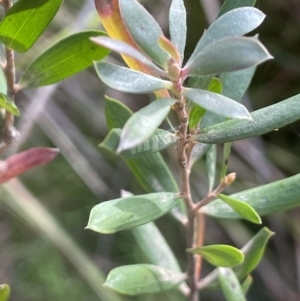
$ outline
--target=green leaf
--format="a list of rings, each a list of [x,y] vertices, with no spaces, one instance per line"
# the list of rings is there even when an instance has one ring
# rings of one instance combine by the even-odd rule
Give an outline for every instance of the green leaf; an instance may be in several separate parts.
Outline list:
[[[120,152],[137,146],[142,143],[150,137],[166,117],[170,111],[171,107],[176,101],[176,99],[166,98],[165,99],[161,98],[154,101],[131,116],[126,123],[122,131],[121,136],[120,143],[116,152]]]
[[[219,279],[223,293],[227,301],[246,301],[243,291],[239,282],[236,276],[232,270],[233,269],[227,268],[218,268],[219,275]]]
[[[219,12],[218,17],[218,18],[227,12],[239,7],[254,6],[256,2],[256,0],[225,0]]]
[[[135,59],[139,61],[151,69],[155,72],[164,76],[167,74],[144,55],[136,49],[128,44],[122,41],[116,40],[108,37],[102,36],[104,37],[92,38],[91,39],[92,41],[99,45],[109,49],[125,55]]]
[[[191,101],[207,110],[223,116],[231,118],[244,119],[252,119],[247,109],[241,104],[222,95],[203,90],[190,88],[184,88],[183,92],[184,96],[188,98]],[[202,142],[204,141],[199,141]]]
[[[228,245],[208,245],[210,246],[206,246],[195,248],[190,248],[186,251],[196,254],[200,255],[206,260],[213,265],[220,267],[230,267],[235,266],[239,264],[244,260],[244,256],[242,252],[238,249]]]
[[[121,230],[129,229],[133,227],[141,225],[154,220],[167,213],[172,207],[176,206],[179,199],[179,194],[168,192],[162,192],[160,193],[156,193],[126,197],[103,202],[93,207],[91,211],[87,227],[85,228],[105,234],[114,233]]]
[[[142,50],[146,54],[158,64],[163,67],[166,67],[168,56],[166,52],[162,50],[158,44],[159,38],[163,36],[163,32],[158,24],[154,19],[144,8],[140,3],[135,0],[120,0],[119,3],[121,15],[126,26],[131,35],[137,44]]]
[[[110,87],[123,92],[132,93],[146,93],[151,92],[162,89],[171,89],[173,83],[138,71],[132,70],[128,68],[115,65],[105,62],[99,62],[94,64],[98,75],[103,82]]]
[[[281,211],[283,211],[300,206],[300,174],[293,176],[285,179],[261,186],[230,195],[233,199],[238,199],[250,205],[261,216]],[[237,219],[241,217],[229,206],[220,200],[216,200],[201,208],[201,212],[208,215],[219,218]]]
[[[11,113],[16,116],[19,116],[20,114],[19,110],[13,101],[6,95],[0,92],[0,107],[4,108],[5,110],[10,112]]]
[[[248,204],[222,194],[219,194],[218,197],[220,199],[228,205],[239,215],[243,218],[247,220],[257,224],[261,224],[261,219],[260,217],[254,209]]]
[[[211,148],[209,148],[206,154],[206,163],[208,179],[208,189],[210,193],[213,189],[215,183],[216,173],[217,157],[217,153],[216,146],[212,144]]]
[[[114,269],[110,272],[104,285],[113,289],[120,293],[133,296],[135,295],[147,293],[155,293],[164,292],[173,288],[177,286],[186,279],[186,275],[181,273],[179,274],[161,267],[153,265],[147,264],[137,264],[133,265],[130,265],[118,267]]]
[[[266,245],[269,240],[274,234],[268,228],[264,227],[241,249],[244,255],[244,261],[240,264],[234,267],[233,269],[239,279],[242,279],[248,275],[259,263],[263,255]],[[216,269],[200,281],[199,285],[199,289],[211,288],[215,288],[219,286],[218,279],[218,270]]]
[[[100,60],[107,56],[110,51],[105,48],[101,48],[91,41],[90,38],[105,35],[106,33],[99,31],[87,31],[71,35],[59,41],[43,53],[30,65],[21,79],[20,84],[21,88],[34,88],[55,83],[74,75],[84,70],[93,64],[93,60]]]
[[[269,59],[273,58],[266,49],[256,38],[244,37],[228,37],[209,44],[199,53],[183,68],[182,73],[188,76],[207,75],[212,75],[227,72],[235,71],[259,65]]]
[[[147,193],[156,192],[165,192],[163,191],[176,192],[180,191],[173,176],[161,155],[157,153],[155,154],[149,154],[134,158],[135,159],[125,159],[126,163],[135,177],[137,181]],[[107,97],[105,104],[105,112],[109,128],[111,129],[114,127],[118,128],[123,127],[126,122],[132,113],[125,105],[118,101]],[[182,200],[180,200],[177,205],[170,210],[173,217],[182,222],[185,222],[186,218],[185,210],[185,206]]]
[[[180,54],[181,60],[181,62],[183,62],[184,56],[184,52],[186,41],[187,30],[186,17],[186,11],[183,0],[172,0],[172,1],[169,13],[169,29],[172,43],[175,45],[178,50]]]
[[[18,0],[8,12],[0,24],[0,41],[8,47],[20,52],[24,52],[30,49],[47,27],[57,12],[63,1],[61,0]]]
[[[299,94],[273,105],[264,108],[251,113],[252,121],[238,120],[229,120],[207,128],[203,129],[199,135],[193,137],[193,139],[200,142],[212,144],[230,142],[247,138],[261,135],[271,131],[275,130],[300,119],[300,108],[299,104],[300,98],[300,94]]]
[[[196,46],[195,50],[191,56],[189,61],[193,60],[205,47],[212,43],[225,38],[229,37],[242,36],[250,32],[260,25],[263,21],[266,15],[259,10],[255,8],[249,7],[244,7],[242,8],[237,8],[230,11],[220,17],[206,30]]]
[[[178,137],[176,137],[173,133],[160,129],[156,129],[154,133],[151,137],[141,144],[136,147],[121,152],[121,155],[125,158],[130,158],[146,154],[158,152],[164,149],[173,144],[177,141]],[[105,139],[99,146],[104,149],[111,151],[111,152],[116,153],[120,140],[121,133],[122,129],[112,129],[109,133]]]
[[[7,284],[4,284],[0,285],[0,301],[7,301],[9,299],[10,293],[10,288]]]
[[[251,275],[248,275],[244,281],[241,285],[242,290],[244,294],[245,295],[246,295],[250,288],[253,282],[253,279]]]
[[[221,74],[220,78],[223,85],[223,89],[222,94],[227,97],[235,100],[240,102],[245,93],[249,86],[254,74],[256,67],[251,67],[246,69],[233,72],[225,73]]]

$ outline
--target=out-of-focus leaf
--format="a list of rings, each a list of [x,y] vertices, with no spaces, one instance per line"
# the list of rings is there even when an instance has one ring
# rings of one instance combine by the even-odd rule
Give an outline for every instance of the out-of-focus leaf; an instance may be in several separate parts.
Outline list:
[[[94,64],[98,75],[103,82],[110,87],[123,92],[132,93],[145,93],[152,92],[156,90],[165,89],[171,89],[172,83],[168,81],[137,71],[132,70],[128,68],[115,65],[105,62],[99,62]]]
[[[261,216],[277,212],[286,210],[300,206],[300,174],[293,176],[285,179],[261,186],[230,195],[230,197],[240,200],[249,204]],[[201,212],[208,215],[218,218],[238,219],[240,217],[231,207],[219,200],[216,200],[201,208]]]
[[[120,0],[119,2],[121,15],[124,22],[128,30],[132,36],[134,40],[143,51],[145,53],[157,63],[162,67],[166,67],[167,60],[169,55],[158,46],[158,40],[163,36],[163,32],[158,24],[154,19],[144,8],[140,3],[135,0]]]
[[[210,193],[213,189],[215,183],[216,173],[217,157],[216,146],[214,145],[212,145],[212,147],[208,149],[207,153],[206,154],[206,164],[207,168],[208,184],[208,189]]]
[[[238,279],[231,268],[218,268],[219,275],[219,279],[223,293],[227,301],[246,301],[244,294]]]
[[[207,75],[212,75],[227,72],[235,71],[259,65],[269,59],[273,58],[266,49],[256,38],[244,37],[228,37],[209,44],[205,49],[204,49],[190,60],[188,64],[183,68],[182,72],[188,76]]]
[[[138,61],[142,63],[146,66],[153,70],[153,72],[163,75],[167,74],[162,70],[144,55],[136,49],[130,45],[118,40],[103,36],[104,37],[92,38],[91,39],[92,41],[99,45],[109,49],[133,58]]]
[[[190,88],[184,88],[183,92],[184,96],[188,98],[191,101],[207,110],[226,117],[240,119],[252,119],[247,109],[241,104],[222,95],[203,90]]]
[[[300,94],[299,94],[278,103],[253,112],[251,113],[252,121],[240,120],[229,120],[207,128],[203,129],[200,134],[194,137],[193,139],[200,142],[212,144],[230,142],[247,138],[261,135],[271,131],[275,130],[300,119],[300,108],[299,104],[300,98]]]
[[[244,294],[245,295],[246,295],[250,288],[253,282],[253,279],[251,275],[248,275],[244,281],[241,285],[242,290]]]
[[[250,221],[254,223],[261,224],[261,219],[260,217],[254,209],[248,204],[222,194],[219,194],[218,197],[220,199],[228,205],[239,215],[243,218]]]
[[[3,95],[7,95],[7,85],[6,78],[3,68],[0,68],[0,93],[5,94]]]
[[[181,60],[181,62],[183,62],[184,56],[184,52],[186,41],[187,28],[186,21],[186,11],[183,0],[172,0],[172,1],[169,14],[169,29],[172,43],[176,46],[180,54]]]
[[[11,112],[13,115],[17,116],[21,115],[20,114],[19,110],[13,101],[6,95],[0,92],[0,107],[4,108],[7,111]]]
[[[99,31],[85,31],[87,32],[82,32],[71,35],[61,40],[49,48],[33,61],[24,74],[20,81],[20,88],[34,88],[55,83],[74,75],[84,70],[93,64],[93,61],[101,60],[108,55],[110,51],[103,47],[98,46],[89,39],[92,37],[96,37],[106,35],[106,33]]]
[[[61,0],[18,0],[9,10],[0,24],[0,41],[8,47],[20,52],[24,52],[31,48],[38,38],[42,34],[56,14],[63,1]]]
[[[154,192],[162,192],[166,191],[171,192],[178,192],[179,189],[173,176],[165,162],[160,154],[156,153],[157,154],[149,154],[134,158],[135,159],[124,159],[138,182],[145,191],[149,193]],[[125,105],[118,101],[110,98],[106,98],[105,107],[105,112],[108,123],[109,129],[123,127],[126,122],[132,114],[132,113]],[[186,221],[185,206],[182,200],[180,200],[177,205],[171,209],[171,214],[178,220],[182,222]]]
[[[129,229],[136,226],[142,225],[148,222],[152,221],[165,214],[173,207],[177,205],[179,198],[178,193],[162,192],[160,193],[156,193],[126,197],[103,202],[93,207],[91,211],[87,227],[85,228],[105,234],[114,233],[121,230]]]
[[[232,10],[233,9],[240,7],[250,6],[254,6],[256,2],[256,0],[225,0],[219,12],[218,17],[218,18],[220,17],[227,12]]]
[[[4,284],[0,285],[0,301],[7,301],[9,299],[10,293],[10,288],[7,284]]]
[[[192,167],[194,163],[199,159],[203,157],[212,145],[211,144],[197,143],[196,143],[193,148],[190,160],[190,164]]]
[[[195,50],[191,56],[189,61],[193,60],[205,47],[212,43],[227,37],[242,36],[250,32],[260,25],[264,21],[265,15],[261,11],[255,8],[249,7],[244,7],[242,8],[237,8],[232,10],[220,17],[206,30],[196,46]]]
[[[246,69],[233,72],[225,73],[221,74],[220,78],[223,86],[222,94],[227,97],[233,99],[237,101],[241,101],[241,100],[249,86],[254,74],[256,67],[251,67]]]
[[[32,148],[16,154],[11,156],[4,161],[0,161],[0,183],[3,183],[11,179],[20,175],[25,172],[30,170],[35,167],[49,162],[54,159],[57,154],[58,154],[59,150],[55,148],[37,147],[36,148]]]
[[[199,247],[195,248],[191,248],[187,249],[187,251],[201,256],[206,260],[213,265],[220,267],[231,267],[235,266],[239,264],[244,260],[244,256],[242,252],[238,249],[228,245],[211,245],[207,246]]]
[[[142,143],[150,137],[166,117],[170,111],[171,107],[176,101],[176,99],[170,99],[158,99],[152,102],[148,105],[144,107],[137,112],[132,115],[125,124],[121,134],[120,143],[117,152],[121,152],[128,149],[135,147]]]
[[[168,131],[160,129],[156,129],[153,135],[147,140],[138,146],[124,151],[120,154],[125,158],[131,158],[146,154],[159,152],[160,151],[177,142],[178,137],[174,134]],[[116,154],[119,143],[122,129],[112,129],[109,133],[105,139],[99,146],[104,149],[108,150]]]
[[[248,275],[260,262],[264,252],[266,245],[269,240],[274,234],[268,228],[264,227],[241,249],[244,255],[244,261],[240,264],[234,267],[233,269],[239,279],[242,279]],[[199,285],[199,289],[212,288],[218,287],[219,283],[218,282],[218,270],[216,269],[200,281]]]
[[[181,273],[179,274],[161,267],[153,265],[147,264],[136,264],[132,265],[122,266],[114,269],[110,272],[104,285],[113,289],[123,294],[130,295],[135,295],[147,293],[154,293],[163,292],[171,289],[177,286],[186,279],[186,275]]]

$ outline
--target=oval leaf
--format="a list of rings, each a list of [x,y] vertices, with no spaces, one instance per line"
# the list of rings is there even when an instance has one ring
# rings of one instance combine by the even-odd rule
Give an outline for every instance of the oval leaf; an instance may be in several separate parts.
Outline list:
[[[136,264],[132,265],[122,266],[114,269],[110,272],[104,285],[113,289],[123,294],[131,295],[131,296],[140,294],[149,293],[157,293],[166,291],[171,289],[177,286],[186,279],[185,274],[179,274],[161,267],[153,265],[145,264]]]
[[[300,174],[299,174],[292,177],[254,188],[230,195],[233,199],[238,199],[250,205],[261,216],[268,214],[286,210],[300,206]],[[216,200],[201,208],[200,211],[205,214],[218,218],[237,219],[241,217],[229,206],[220,200]]]
[[[248,68],[262,63],[267,60],[273,58],[266,49],[256,38],[242,37],[228,37],[210,44],[198,54],[186,65],[182,71],[187,76],[207,75],[212,74],[212,75],[221,73],[235,71]]]
[[[238,249],[228,245],[208,245],[210,246],[205,246],[197,248],[193,248],[187,249],[187,251],[196,254],[200,255],[206,260],[213,265],[217,266],[226,267],[230,267],[235,266],[239,264],[244,260],[244,256],[242,252]]]
[[[300,108],[299,104],[300,98],[300,94],[292,97],[278,103],[256,111],[251,113],[252,121],[231,120],[220,123],[202,130],[200,134],[194,137],[193,139],[200,142],[215,144],[216,143],[222,143],[235,141],[261,135],[279,128],[296,121],[300,119]]]
[[[205,32],[199,41],[189,61],[194,59],[193,58],[197,55],[207,46],[212,43],[227,37],[242,36],[250,32],[259,26],[263,21],[265,17],[264,13],[257,9],[252,7],[243,7],[231,10],[219,18],[214,22],[211,25]]]
[[[88,224],[86,228],[98,232],[106,234],[110,233],[114,233],[121,230],[129,229],[133,227],[141,225],[154,220],[167,213],[170,209],[176,205],[179,200],[178,194],[165,192],[163,193],[156,193],[126,197],[100,203],[100,204],[92,208],[90,215]]]
[[[243,291],[239,282],[236,276],[232,270],[233,269],[227,268],[218,268],[219,279],[221,286],[222,290],[227,301],[246,301]]]
[[[0,41],[6,45],[6,46],[19,52],[24,52],[30,49],[49,24],[55,15],[63,1],[64,0],[18,0],[8,12],[0,24]]]
[[[100,31],[86,31],[69,36],[59,41],[43,53],[30,65],[21,79],[20,84],[21,88],[34,88],[55,83],[67,78],[86,69],[87,68],[92,65],[94,60],[100,60],[107,56],[110,51],[105,48],[101,48],[91,41],[90,38],[105,35],[105,33]]]
[[[188,98],[191,101],[207,110],[226,117],[240,119],[252,119],[247,109],[241,104],[222,95],[203,90],[197,89],[188,88],[184,88],[183,92],[184,96]]]
[[[164,149],[173,144],[177,141],[178,137],[176,137],[173,133],[160,129],[156,129],[153,135],[147,140],[141,144],[136,147],[132,148],[129,150],[121,152],[121,155],[126,158],[130,158],[146,154],[158,152]],[[110,132],[103,142],[99,146],[112,152],[116,153],[120,140],[121,133],[122,129],[114,129],[110,131]]]
[[[186,19],[186,11],[183,0],[172,0],[172,1],[169,13],[169,29],[172,43],[176,46],[177,49],[180,54],[181,60],[181,62],[183,62],[184,56],[184,52],[186,41],[187,30]]]
[[[135,60],[139,61],[145,65],[153,70],[153,72],[158,72],[156,73],[163,75],[167,75],[165,74],[167,73],[162,70],[144,55],[136,49],[130,45],[118,40],[102,36],[104,37],[92,38],[91,39],[92,41],[99,45],[107,48],[135,59]]]
[[[219,198],[228,205],[238,214],[243,218],[250,221],[254,223],[261,224],[261,219],[260,217],[254,209],[248,204],[222,194],[219,194],[218,197]]]
[[[120,0],[119,2],[121,15],[124,22],[128,30],[135,41],[140,48],[151,58],[158,64],[163,67],[166,67],[168,56],[169,55],[158,46],[158,41],[163,34],[162,30],[158,24],[154,19],[144,8],[138,1],[134,0]]]
[[[19,110],[13,101],[6,95],[0,92],[0,106],[4,108],[5,110],[10,112],[11,113],[16,116],[19,116],[20,114]]]
[[[10,293],[10,288],[7,284],[4,284],[0,285],[0,301],[7,301],[9,299]]]
[[[131,116],[125,125],[122,131],[120,143],[117,152],[132,148],[140,144],[149,138],[153,134],[156,129],[162,122],[168,114],[172,105],[177,101],[174,99],[159,99],[152,102],[147,106],[143,108]]]
[[[258,264],[261,260],[267,243],[274,234],[268,228],[264,227],[241,249],[244,255],[244,261],[240,264],[232,268],[240,280],[248,275]],[[210,288],[214,288],[218,287],[218,272],[216,268],[214,271],[213,271],[200,281],[199,285],[199,289]]]
[[[99,62],[94,64],[98,75],[103,82],[110,87],[123,92],[132,93],[147,93],[162,89],[171,89],[172,83],[150,75],[137,71],[132,70],[128,68],[115,65],[105,62]]]

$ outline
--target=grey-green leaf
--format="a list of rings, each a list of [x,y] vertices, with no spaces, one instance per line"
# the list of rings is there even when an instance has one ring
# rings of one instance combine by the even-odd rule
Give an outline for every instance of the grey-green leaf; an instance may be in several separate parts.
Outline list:
[[[7,95],[7,83],[5,74],[3,68],[0,68],[0,92],[4,94],[5,95]]]
[[[176,102],[176,99],[166,98],[162,98],[154,101],[131,116],[126,123],[122,131],[121,136],[120,143],[118,147],[117,152],[119,152],[135,147],[148,139],[167,116],[170,110],[172,105]]]
[[[178,137],[174,134],[168,131],[160,129],[156,129],[153,135],[148,139],[138,146],[124,151],[120,154],[125,158],[131,158],[139,156],[146,154],[155,153],[160,151],[177,142]],[[110,151],[116,153],[120,140],[121,133],[122,129],[112,129],[109,133],[103,142],[99,146],[102,148]]]
[[[155,72],[162,75],[166,75],[166,72],[165,72],[156,65],[143,54],[136,49],[130,45],[122,41],[102,36],[104,37],[92,38],[91,39],[92,41],[99,45],[107,48],[135,59],[135,60],[139,61],[151,69]]]
[[[110,63],[104,62],[96,62],[95,67],[98,75],[103,82],[110,87],[123,92],[132,93],[146,93],[151,92],[162,89],[171,89],[172,83],[168,81],[137,71],[124,67],[118,66]]]
[[[229,267],[235,266],[239,264],[244,260],[244,256],[242,252],[238,249],[228,245],[222,245],[218,244],[220,245],[211,245],[200,247],[187,249],[187,251],[196,254],[200,255],[211,264],[216,266]]]
[[[238,214],[243,218],[254,223],[261,224],[261,219],[260,217],[254,209],[248,204],[244,202],[242,202],[231,197],[221,194],[219,194],[218,197],[220,199],[228,205]]]
[[[91,211],[87,227],[86,228],[97,232],[106,234],[128,229],[141,225],[154,220],[165,214],[179,202],[179,195],[175,193],[165,192],[160,193],[156,193],[126,197],[103,202],[93,207]]]
[[[13,101],[6,95],[0,92],[0,107],[4,108],[5,110],[10,112],[11,113],[16,116],[19,116],[20,114],[19,110]]]
[[[85,31],[87,32],[82,32],[71,35],[61,40],[52,46],[35,59],[29,66],[21,79],[19,84],[21,88],[34,88],[55,83],[65,79],[82,71],[92,65],[94,60],[100,60],[107,56],[110,51],[103,47],[98,46],[89,39],[92,37],[96,37],[106,35],[106,33],[99,31]]]
[[[163,32],[158,24],[154,19],[144,8],[138,1],[134,0],[120,0],[119,3],[121,15],[124,22],[128,30],[135,41],[138,45],[143,51],[145,53],[158,64],[163,67],[166,67],[168,56],[166,52],[162,50],[158,44],[158,41],[161,36],[163,36]]]
[[[300,206],[300,174],[294,176],[268,184],[246,190],[230,195],[230,197],[243,201],[250,205],[261,216],[277,212],[286,210]],[[216,200],[201,208],[201,212],[208,215],[218,218],[222,218],[237,219],[241,216],[235,212],[232,208],[220,200]]]
[[[240,119],[252,119],[247,109],[241,104],[222,95],[207,91],[198,89],[184,88],[183,92],[184,96],[188,98],[191,101],[207,110],[226,117]]]
[[[265,15],[261,11],[255,8],[249,7],[243,7],[234,9],[228,12],[219,18],[206,30],[201,38],[198,43],[194,51],[189,60],[191,60],[207,46],[212,43],[227,37],[242,36],[250,32],[260,25],[264,21]]]
[[[190,76],[217,74],[227,72],[235,71],[255,66],[273,58],[266,49],[256,38],[244,37],[227,37],[210,44],[195,56],[184,68],[182,72],[187,75]]]
[[[57,12],[63,1],[61,0],[18,0],[8,12],[0,24],[0,41],[8,47],[20,52],[24,52],[30,49],[47,27]]]
[[[257,0],[225,0],[219,12],[218,17],[218,18],[222,16],[223,14],[227,13],[227,12],[239,7],[244,7],[248,6],[250,7],[255,5],[256,1]]]
[[[300,98],[300,94],[299,94],[273,105],[264,108],[251,113],[252,121],[238,120],[229,120],[204,129],[200,134],[194,137],[194,140],[205,143],[210,143],[210,144],[230,142],[247,138],[261,135],[271,131],[275,130],[300,119],[300,108],[299,104]]]
[[[186,41],[187,28],[186,21],[186,11],[183,0],[172,0],[172,1],[169,14],[169,29],[172,43],[175,45],[181,57],[181,62],[183,62],[184,56],[184,52]]]
[[[215,182],[216,176],[217,158],[217,153],[216,146],[212,144],[211,148],[209,148],[206,154],[206,165],[207,169],[208,185],[208,190],[210,193],[213,189]]]
[[[158,266],[147,264],[137,264],[133,265],[122,266],[114,269],[110,272],[104,285],[113,289],[120,293],[133,296],[136,295],[148,293],[155,293],[164,292],[169,290],[177,286],[186,279],[186,275],[181,273],[177,273]]]
[[[219,275],[219,279],[223,293],[227,301],[246,301],[244,294],[238,279],[232,270],[233,269],[227,268],[218,268]]]

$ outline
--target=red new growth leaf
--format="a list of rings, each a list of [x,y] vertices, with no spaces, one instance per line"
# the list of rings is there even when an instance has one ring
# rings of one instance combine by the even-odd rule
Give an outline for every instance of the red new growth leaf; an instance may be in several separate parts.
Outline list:
[[[38,147],[40,148],[33,148],[14,155],[10,157],[4,161],[0,161],[0,183],[3,183],[39,165],[47,163],[53,159],[58,153],[60,149],[54,148]]]

